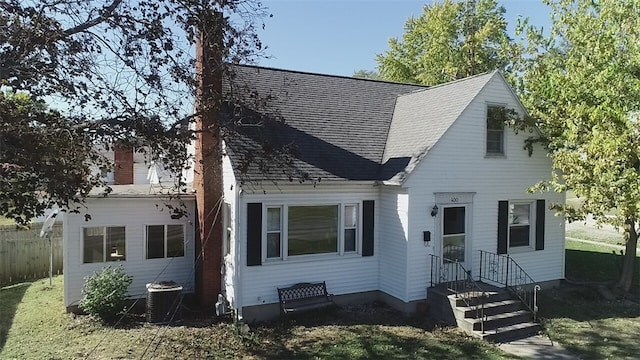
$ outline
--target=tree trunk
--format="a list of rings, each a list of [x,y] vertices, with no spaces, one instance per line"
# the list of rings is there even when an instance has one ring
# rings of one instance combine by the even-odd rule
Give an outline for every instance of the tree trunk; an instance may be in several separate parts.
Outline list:
[[[636,259],[636,251],[638,238],[638,234],[636,230],[636,221],[628,218],[625,224],[626,245],[623,257],[623,262],[622,271],[617,286],[621,290],[625,293],[629,292],[632,282],[634,274]]]
[[[197,81],[195,130],[196,129],[194,176],[194,187],[196,191],[197,220],[196,247],[196,292],[200,305],[208,307],[214,305],[222,288],[221,268],[222,264],[222,214],[223,190],[222,167],[222,141],[220,131],[219,112],[222,95],[222,21],[220,13],[211,12],[210,14],[204,14],[199,25],[196,46],[196,73]]]

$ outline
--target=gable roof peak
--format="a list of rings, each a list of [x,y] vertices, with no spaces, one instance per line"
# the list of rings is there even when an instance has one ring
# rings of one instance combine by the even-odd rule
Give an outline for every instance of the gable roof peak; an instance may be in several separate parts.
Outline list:
[[[400,95],[397,100],[383,155],[383,164],[390,164],[395,162],[399,159],[407,159],[405,168],[392,176],[388,183],[403,183],[420,161],[424,158],[450,127],[484,88],[500,72],[496,70],[442,84],[417,92]]]

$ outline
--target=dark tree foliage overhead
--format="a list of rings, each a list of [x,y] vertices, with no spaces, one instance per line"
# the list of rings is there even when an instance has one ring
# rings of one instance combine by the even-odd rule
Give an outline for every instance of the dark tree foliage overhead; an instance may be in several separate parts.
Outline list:
[[[102,176],[92,174],[98,169],[111,169],[114,164],[99,151],[112,149],[115,143],[134,146],[136,151],[145,152],[150,160],[161,159],[165,168],[179,174],[187,159],[185,145],[194,138],[188,123],[194,119],[194,98],[197,81],[194,70],[194,45],[198,34],[220,40],[215,42],[223,59],[220,73],[228,77],[233,76],[230,64],[249,63],[262,54],[262,46],[255,31],[266,11],[259,2],[250,0],[0,0],[0,118],[0,215],[25,223],[54,204],[73,212],[81,209],[84,198],[93,187],[106,185]],[[220,13],[215,35],[212,28],[205,26],[214,13]],[[221,131],[227,137],[234,131],[231,125]],[[220,106],[220,97],[207,106]],[[185,185],[180,179],[174,186]]]

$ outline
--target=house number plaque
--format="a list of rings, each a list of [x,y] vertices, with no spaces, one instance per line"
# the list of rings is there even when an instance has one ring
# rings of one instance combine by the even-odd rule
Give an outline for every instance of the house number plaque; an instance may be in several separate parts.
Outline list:
[[[474,194],[476,193],[472,192],[436,192],[434,194],[435,200],[437,204],[467,204],[472,203]]]

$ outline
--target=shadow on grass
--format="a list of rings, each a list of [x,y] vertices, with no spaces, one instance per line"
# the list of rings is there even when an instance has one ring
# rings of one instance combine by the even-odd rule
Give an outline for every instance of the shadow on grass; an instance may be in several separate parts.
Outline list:
[[[566,277],[577,282],[585,283],[585,285],[577,285],[565,283],[558,288],[541,291],[538,304],[543,325],[548,335],[555,341],[559,341],[570,351],[585,359],[618,358],[636,358],[640,352],[640,344],[637,340],[637,335],[640,331],[640,306],[637,301],[640,293],[640,259],[636,259],[636,270],[630,295],[633,301],[627,299],[617,300],[606,300],[601,293],[600,284],[614,284],[619,277],[622,264],[622,256],[618,254],[593,252],[578,250],[566,250]]]
[[[540,315],[544,318],[550,319],[559,318],[565,318],[580,322],[588,322],[596,320],[616,318],[635,318],[640,317],[640,307],[637,303],[625,300],[606,301],[598,292],[596,286],[584,285],[574,285],[564,284],[559,288],[542,291],[539,296],[538,305],[540,309]]]
[[[640,306],[636,303],[627,300],[617,301],[608,301],[601,299],[594,286],[584,286],[566,285],[559,289],[543,291],[540,295],[539,302],[540,313],[545,331],[555,341],[559,341],[571,352],[576,354],[585,359],[621,358],[636,358],[640,351],[640,344],[637,340],[637,335],[640,331]]]
[[[23,283],[0,288],[0,352],[4,347],[8,336],[8,332],[12,325],[15,314],[18,306],[21,302],[26,290],[30,287],[31,283]]]
[[[623,257],[618,253],[604,253],[576,250],[566,250],[566,277],[573,280],[584,281],[613,282],[617,280],[621,272]],[[636,257],[636,263],[633,284],[640,284],[640,257]]]
[[[640,330],[640,306],[636,303],[625,301],[607,301],[599,298],[595,289],[589,286],[567,286],[560,290],[551,290],[552,294],[545,292],[541,293],[539,304],[542,323],[548,335],[555,341],[561,342],[569,351],[578,355],[584,359],[635,359],[640,352],[640,343],[636,337]]]

